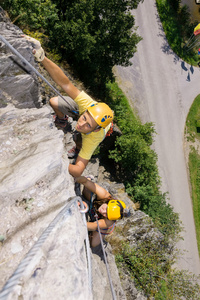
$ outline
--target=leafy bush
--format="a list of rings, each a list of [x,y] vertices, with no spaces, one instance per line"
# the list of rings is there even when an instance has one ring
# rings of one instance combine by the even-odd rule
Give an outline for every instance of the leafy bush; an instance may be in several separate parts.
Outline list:
[[[157,155],[150,147],[153,141],[153,135],[155,131],[152,123],[141,124],[139,118],[135,117],[127,101],[122,92],[116,84],[109,83],[111,84],[107,84],[107,101],[115,111],[115,119],[123,134],[116,140],[115,149],[110,152],[109,158],[113,159],[120,167],[120,173],[123,174],[123,178],[132,185],[133,183],[138,186],[144,184],[148,184],[156,186],[159,182],[158,170],[156,165]]]
[[[131,248],[128,244],[124,243],[121,248],[119,253],[116,256],[116,262],[119,268],[126,268],[126,272],[130,278],[134,278],[134,282],[137,288],[144,292],[148,299],[152,299],[153,296],[157,300],[163,300],[168,299],[172,300],[191,299],[200,299],[200,291],[198,283],[198,278],[186,271],[178,271],[171,268],[175,260],[175,252],[173,246],[172,247],[162,239],[160,242],[148,239],[143,241],[137,246]]]
[[[40,29],[44,31],[51,31],[54,26],[56,21],[58,21],[57,10],[55,4],[52,4],[51,0],[3,0],[2,7],[6,10],[8,10],[11,18],[15,23],[20,25],[22,29],[23,28],[28,28],[31,30],[36,30]]]

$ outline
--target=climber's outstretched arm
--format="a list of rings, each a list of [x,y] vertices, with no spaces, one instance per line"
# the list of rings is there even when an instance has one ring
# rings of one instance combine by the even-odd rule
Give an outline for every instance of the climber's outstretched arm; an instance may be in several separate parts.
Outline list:
[[[80,94],[80,90],[75,87],[69,79],[59,67],[53,62],[45,56],[43,60],[41,62],[52,78],[72,99],[74,99]]]
[[[75,99],[80,93],[79,89],[76,88],[69,79],[59,67],[53,62],[45,56],[45,53],[39,41],[33,38],[26,35],[22,35],[22,37],[29,41],[32,45],[34,49],[33,50],[33,54],[35,58],[38,62],[41,62],[52,78],[72,99]]]

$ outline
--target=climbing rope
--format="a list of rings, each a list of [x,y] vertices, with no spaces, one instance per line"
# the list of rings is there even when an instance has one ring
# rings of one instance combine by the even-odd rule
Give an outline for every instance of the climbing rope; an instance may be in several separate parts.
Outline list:
[[[70,210],[71,206],[74,201],[80,201],[81,205],[85,206],[81,203],[82,199],[81,198],[76,196],[76,197],[72,198],[66,205],[58,214],[42,234],[38,240],[34,245],[29,251],[19,265],[13,274],[8,280],[1,291],[0,292],[0,300],[6,300],[9,295],[13,290],[16,285],[19,284],[21,278],[27,267],[28,266],[39,251],[45,241],[56,225],[61,219],[63,217],[67,218],[70,214]],[[88,258],[88,264],[89,268],[88,272],[89,282],[90,291],[92,290],[91,285],[91,264]],[[87,234],[86,243],[86,249],[87,255],[88,255],[90,251],[88,235]]]
[[[108,276],[110,284],[112,295],[113,300],[116,300],[116,297],[112,282],[110,273],[107,260],[106,257],[104,248],[103,244],[103,240],[101,235],[100,230],[98,219],[98,215],[96,213],[95,217],[97,222],[98,230],[99,235],[102,249],[103,253],[106,266]]]
[[[72,111],[77,114],[79,113],[75,111],[74,110],[74,109],[70,103],[61,95],[59,91],[50,84],[38,71],[25,59],[13,46],[1,35],[0,36],[0,40],[2,40],[14,54],[15,54],[23,61],[25,65],[29,66],[29,68],[33,71],[44,81],[49,85],[51,89],[53,89],[55,93],[57,93],[67,104],[71,106]]]

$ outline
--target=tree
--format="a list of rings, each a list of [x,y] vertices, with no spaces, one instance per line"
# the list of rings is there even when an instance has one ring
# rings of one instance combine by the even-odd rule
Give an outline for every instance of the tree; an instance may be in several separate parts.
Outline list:
[[[48,32],[52,27],[58,19],[57,12],[55,4],[52,4],[51,0],[3,0],[2,6],[4,9],[9,11],[9,14],[12,19],[12,21],[21,26],[21,28],[28,28],[32,30],[37,30],[41,29]]]
[[[181,0],[168,0],[169,4],[172,6],[176,13],[178,12],[180,8]]]
[[[56,49],[62,49],[62,54],[69,62],[74,64],[80,75],[85,78],[88,82],[95,78],[97,83],[104,81],[112,77],[112,66],[119,65],[125,66],[130,65],[130,59],[136,51],[136,45],[142,39],[133,31],[135,23],[133,15],[131,13],[131,9],[136,8],[138,4],[141,0],[129,1],[131,0],[103,0],[99,1],[91,0],[90,1],[84,0],[65,1],[61,0],[52,0],[57,6],[60,22],[55,24],[53,36],[50,37]]]

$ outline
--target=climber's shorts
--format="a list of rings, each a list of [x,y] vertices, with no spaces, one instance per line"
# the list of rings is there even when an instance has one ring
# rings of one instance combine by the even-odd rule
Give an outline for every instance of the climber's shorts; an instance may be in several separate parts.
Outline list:
[[[63,96],[63,98],[65,98],[67,102],[65,102],[59,95],[58,97],[58,108],[62,113],[71,117],[75,120],[78,120],[79,116],[78,109],[78,105],[68,96]]]

